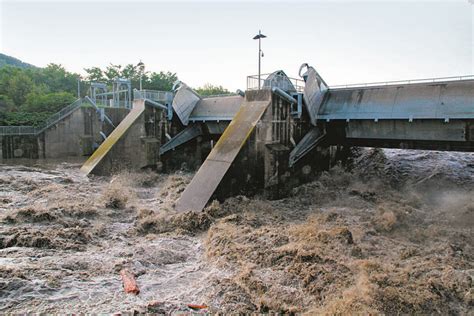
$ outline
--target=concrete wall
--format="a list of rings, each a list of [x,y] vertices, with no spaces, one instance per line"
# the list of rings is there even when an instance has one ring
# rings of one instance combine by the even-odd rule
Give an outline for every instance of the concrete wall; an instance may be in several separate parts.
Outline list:
[[[100,114],[94,109],[90,107],[82,107],[75,111],[70,115],[56,124],[50,127],[39,136],[40,147],[42,149],[39,154],[44,158],[58,158],[90,155],[98,144],[102,142],[103,138],[100,134],[102,130],[107,136],[114,128],[105,121],[100,121]],[[116,127],[127,114],[129,110],[121,108],[106,108],[105,113],[112,121]]]
[[[40,155],[43,158],[55,158],[81,156],[89,152],[92,146],[93,132],[92,123],[94,115],[92,108],[80,108],[64,119],[49,128],[39,135],[39,140],[42,145]],[[86,129],[86,123],[91,127]]]
[[[152,107],[146,107],[144,113],[140,115],[124,134],[110,150],[93,171],[94,174],[101,175],[107,175],[129,169],[134,170],[146,167],[156,168],[159,161],[159,149],[162,142],[166,121],[165,115],[164,111],[156,109]]]
[[[33,135],[29,135],[19,136],[12,135],[10,136],[0,136],[0,159],[15,158],[19,158],[38,159],[39,157],[38,142],[37,137]]]
[[[103,139],[100,133],[101,129],[107,136],[113,128],[108,123],[100,121],[100,115],[92,107],[81,107],[59,122],[50,127],[38,135],[0,136],[1,148],[0,159],[23,158],[37,159],[40,158],[59,158],[83,156],[90,155],[94,149]],[[128,110],[121,108],[106,108],[105,112],[116,126],[127,115]]]

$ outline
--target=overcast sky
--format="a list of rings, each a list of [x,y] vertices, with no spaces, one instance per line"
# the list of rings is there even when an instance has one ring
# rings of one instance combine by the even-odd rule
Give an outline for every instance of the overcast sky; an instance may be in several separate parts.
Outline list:
[[[251,39],[260,30],[269,37],[262,41],[265,56],[262,61],[262,73],[282,69],[290,76],[296,76],[300,63],[307,62],[315,67],[329,85],[417,78],[452,76],[474,73],[473,23],[474,7],[471,0],[429,1],[375,1],[247,2],[216,2],[106,1],[95,3],[88,1],[31,1],[27,2],[0,0],[0,51],[37,66],[44,66],[51,62],[63,64],[68,70],[84,74],[83,68],[95,66],[104,67],[110,63],[118,64],[135,63],[142,59],[148,71],[175,71],[181,80],[195,87],[208,83],[223,85],[231,90],[246,88],[246,75],[257,73],[257,42]]]

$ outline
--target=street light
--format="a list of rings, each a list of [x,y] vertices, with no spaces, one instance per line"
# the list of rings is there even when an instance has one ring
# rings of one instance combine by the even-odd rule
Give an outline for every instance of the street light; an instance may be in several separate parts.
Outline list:
[[[254,35],[253,39],[256,40],[258,39],[259,43],[258,64],[258,88],[260,91],[260,86],[261,68],[261,57],[265,56],[264,55],[262,50],[261,49],[261,40],[262,38],[266,38],[266,36],[261,33],[261,30],[259,30],[259,32],[255,37]]]
[[[140,75],[140,92],[142,89],[142,77],[145,69],[145,65],[140,59],[140,61],[137,65],[138,69],[139,67]]]

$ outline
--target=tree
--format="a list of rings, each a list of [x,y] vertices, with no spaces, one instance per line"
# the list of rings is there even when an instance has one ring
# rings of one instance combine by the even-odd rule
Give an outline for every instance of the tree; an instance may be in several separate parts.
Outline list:
[[[33,93],[29,94],[24,105],[21,108],[22,111],[27,112],[46,112],[53,113],[57,112],[70,103],[74,102],[75,98],[71,93],[65,92],[53,92],[55,93],[43,94]]]
[[[174,83],[178,80],[176,73],[166,72],[158,72],[160,73],[153,72],[147,76],[143,84],[144,89],[156,90],[163,91],[171,91]]]
[[[5,113],[0,112],[0,125],[21,126],[41,126],[46,119],[52,114],[48,112],[31,113],[27,112],[3,112]]]
[[[2,112],[11,111],[14,107],[14,103],[12,99],[5,95],[0,95],[0,112]]]
[[[202,96],[218,95],[223,94],[227,94],[231,93],[226,89],[221,86],[215,86],[209,83],[207,83],[202,87],[200,87],[196,89],[196,92]]]
[[[90,68],[86,68],[84,69],[87,74],[87,77],[86,77],[89,81],[96,82],[102,82],[106,81],[102,70],[98,67],[94,67]]]
[[[9,84],[9,81],[12,77],[17,75],[22,70],[18,68],[10,66],[6,66],[1,68],[0,69],[0,94],[6,95],[7,93],[8,88]]]
[[[7,96],[18,106],[22,105],[25,101],[28,94],[34,90],[34,84],[31,78],[22,71],[17,73],[8,80],[6,91]]]
[[[68,72],[63,66],[56,64],[50,64],[44,68],[21,68],[8,66],[0,68],[0,125],[38,125],[51,114],[58,111],[75,100],[75,97],[79,75],[74,73]]]
[[[131,80],[132,88],[139,88],[140,76],[142,77],[142,84],[144,89],[167,91],[171,91],[173,84],[179,79],[175,73],[159,71],[161,72],[144,72],[142,75],[138,66],[133,64],[128,64],[124,66],[111,64],[103,70],[98,67],[86,68],[85,70],[87,74],[87,79],[91,81],[104,82],[111,86],[115,78],[126,78]]]
[[[138,81],[140,78],[140,72],[137,66],[132,64],[127,64],[123,69],[121,72],[120,76],[123,78],[127,78],[133,81]]]
[[[122,66],[120,65],[116,65],[110,64],[109,67],[108,65],[104,71],[104,75],[106,80],[106,82],[111,85],[115,78],[121,78],[122,76],[122,69],[121,71]]]
[[[77,88],[77,81],[80,76],[77,74],[71,73],[66,71],[64,67],[58,64],[51,63],[47,65],[47,67],[39,69],[32,69],[26,70],[32,74],[32,77],[36,85],[45,85],[47,88],[46,92],[59,92],[66,91],[71,93],[75,93]]]

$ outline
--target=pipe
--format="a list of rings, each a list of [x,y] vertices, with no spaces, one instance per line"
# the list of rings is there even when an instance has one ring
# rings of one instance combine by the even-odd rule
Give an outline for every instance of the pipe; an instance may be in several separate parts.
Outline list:
[[[108,136],[104,135],[106,134],[101,131],[99,132],[101,136],[102,136],[105,141],[107,137]]]
[[[293,104],[297,103],[297,100],[296,100],[291,96],[287,93],[281,89],[277,87],[273,87],[272,90],[272,92],[278,95],[287,101]]]
[[[164,110],[168,110],[168,107],[162,104],[155,101],[149,100],[151,99],[144,98],[145,102],[150,104],[152,106],[159,109]]]
[[[100,108],[98,108],[95,102],[88,96],[86,96],[85,99],[96,109],[97,113],[99,113],[103,114],[104,119],[114,128],[115,128],[115,126],[108,116],[104,113],[106,112],[102,112]]]
[[[107,122],[108,123],[114,128],[115,128],[115,126],[111,120],[105,113],[104,111],[104,118]]]

